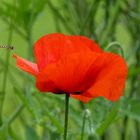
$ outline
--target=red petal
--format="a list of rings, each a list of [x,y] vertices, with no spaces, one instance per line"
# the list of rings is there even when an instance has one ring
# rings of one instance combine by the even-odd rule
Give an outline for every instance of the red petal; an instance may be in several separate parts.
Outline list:
[[[69,36],[74,39],[74,43],[76,39],[78,41],[77,44],[80,42],[84,48],[84,46],[85,46],[89,48],[90,50],[94,52],[103,53],[103,51],[99,46],[97,43],[90,39],[84,36]]]
[[[38,70],[37,64],[35,64],[24,59],[14,54],[13,56],[16,60],[16,63],[17,67],[18,67],[23,70],[35,76],[37,75],[39,71]]]
[[[48,92],[59,93],[59,91],[54,83],[50,81],[44,82],[42,82],[36,81],[36,86],[39,90],[41,92]]]
[[[46,35],[42,37],[35,43],[34,47],[34,51],[36,59],[37,64],[40,70],[44,68],[47,64],[58,61],[58,59],[60,59],[65,56],[73,53],[82,51],[91,50],[95,52],[99,52],[99,53],[103,52],[97,44],[93,41],[85,37],[81,36],[67,36],[62,34],[56,33],[52,34]]]
[[[39,82],[43,82],[45,83],[51,81],[56,85],[57,89],[62,92],[65,93],[72,93],[79,92],[83,91],[88,88],[91,83],[94,79],[93,79],[90,81],[87,80],[87,76],[89,79],[90,77],[88,74],[90,68],[93,64],[95,61],[100,55],[99,53],[95,53],[90,51],[86,51],[88,52],[75,53],[67,56],[63,58],[56,63],[54,63],[47,65],[47,67],[42,71],[40,73],[37,77],[37,81]],[[48,90],[47,88],[46,90]]]
[[[104,66],[100,72],[99,72],[97,77],[95,81],[91,87],[85,92],[79,95],[71,95],[71,97],[78,99],[84,102],[88,102],[90,100],[99,96],[102,96],[110,100],[115,101],[119,99],[123,92],[126,80],[127,72],[127,67],[125,61],[118,55],[117,55],[110,53],[106,53],[106,57],[107,56],[105,61]],[[87,97],[89,98],[85,98],[86,97]],[[84,100],[86,99],[86,101]]]

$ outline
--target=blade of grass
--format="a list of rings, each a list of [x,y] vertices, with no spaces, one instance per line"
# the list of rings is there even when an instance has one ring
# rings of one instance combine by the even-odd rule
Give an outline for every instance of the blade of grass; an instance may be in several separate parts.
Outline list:
[[[6,65],[5,70],[3,76],[3,78],[2,89],[0,93],[2,95],[0,95],[1,97],[0,100],[1,98],[0,103],[0,126],[1,126],[3,122],[2,123],[2,118],[3,106],[5,99],[6,90],[7,84],[7,78],[9,66],[9,60],[10,54],[10,50],[7,50],[6,55],[6,59],[5,57],[6,61]],[[11,45],[13,33],[12,23],[13,21],[12,20],[12,16],[10,19],[9,30],[9,34],[7,44],[10,45]],[[15,2],[14,0],[13,2]]]
[[[110,112],[105,120],[105,122],[104,120],[101,124],[96,130],[97,135],[102,136],[111,123],[114,121],[118,113],[118,104],[116,104],[115,107],[113,107],[111,112]]]

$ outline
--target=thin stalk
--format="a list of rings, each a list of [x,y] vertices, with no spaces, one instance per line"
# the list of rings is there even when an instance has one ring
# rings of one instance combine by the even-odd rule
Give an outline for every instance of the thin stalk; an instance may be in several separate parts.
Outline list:
[[[16,111],[12,114],[8,120],[8,124],[10,125],[19,115],[23,109],[24,107],[24,105],[22,103],[21,105],[17,107]]]
[[[114,26],[115,28],[114,24],[115,25],[118,18],[120,12],[120,8],[122,3],[122,1],[118,1],[117,0],[116,5],[115,7],[113,12],[112,10],[112,15],[109,15],[113,17],[112,18],[111,17],[109,22],[108,20],[108,26],[107,26],[105,31],[102,33],[101,32],[100,40],[102,40],[102,44],[106,43],[106,39],[108,35],[109,36],[113,31]]]
[[[89,138],[93,138],[93,132],[92,123],[90,117],[90,113],[89,109],[84,109],[83,120],[82,128],[81,135],[81,140],[85,140],[84,139],[85,128],[87,121],[88,123],[90,134],[88,138],[91,139]]]
[[[11,25],[15,32],[24,39],[28,38],[27,37],[24,32],[23,34],[23,30],[22,32],[18,27],[17,29],[17,24],[16,26],[13,22],[12,25]],[[10,24],[10,22],[6,19],[8,18],[2,17],[3,22],[7,23],[5,24]]]
[[[84,31],[91,17],[91,15],[93,20],[95,16],[98,9],[98,8],[100,1],[93,1],[93,2],[87,14],[87,18],[86,16],[85,20],[81,26],[81,30],[80,30],[79,34],[83,34]],[[91,28],[91,27],[90,26],[90,28]]]
[[[28,44],[28,49],[27,47],[28,51],[27,56],[28,60],[32,61],[33,59],[33,55],[34,57],[33,52],[33,41],[32,36],[33,22],[34,20],[33,19],[34,13],[35,1],[33,1],[32,10],[31,8],[30,15],[31,15],[29,19],[27,27],[25,29],[27,36],[26,40],[25,40]],[[26,95],[30,90],[31,88],[31,82],[30,84],[26,78],[24,81],[24,88],[23,88]]]
[[[87,117],[89,126],[90,133],[91,137],[93,134],[93,130],[92,123],[90,115],[90,113],[88,113],[88,119]],[[88,110],[88,112],[89,112],[89,111]]]
[[[105,29],[108,24],[109,19],[110,15],[110,0],[106,0],[105,5]]]
[[[65,19],[61,14],[62,13],[58,12],[57,8],[54,6],[50,0],[48,0],[47,3],[49,7],[52,11],[56,17],[57,18],[61,21],[62,21],[62,24],[64,24],[65,28],[71,33],[75,34],[75,31],[71,28],[72,27],[67,24],[68,23]]]
[[[67,133],[68,123],[68,119],[69,105],[69,94],[66,94],[65,99],[65,118],[64,131],[64,135],[63,140],[66,140],[67,138]]]
[[[28,42],[28,59],[31,60],[33,59],[33,50],[32,52],[33,48],[32,45],[33,47],[32,34],[32,27],[29,27],[31,28],[27,31],[28,37],[26,41]]]
[[[2,118],[3,106],[5,99],[6,90],[7,84],[7,78],[8,74],[9,64],[10,50],[8,49],[6,53],[6,63],[5,61],[6,64],[3,76],[2,91],[0,93],[0,127],[2,124]],[[13,32],[12,23],[12,16],[10,20],[9,30],[9,34],[7,44],[10,45],[12,41]]]

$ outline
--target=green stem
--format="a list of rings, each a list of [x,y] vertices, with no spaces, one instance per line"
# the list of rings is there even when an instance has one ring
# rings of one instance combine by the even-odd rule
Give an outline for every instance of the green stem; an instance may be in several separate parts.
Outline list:
[[[91,17],[91,15],[93,20],[95,16],[98,9],[98,4],[99,6],[100,1],[93,1],[93,2],[90,8],[88,14],[87,12],[87,17],[86,17],[84,22],[83,23],[82,25],[81,23],[81,29],[79,33],[81,36],[83,34],[85,29],[87,25],[90,20],[89,20]],[[92,24],[92,26],[93,26],[93,25]],[[91,27],[90,26],[90,28],[91,28]]]
[[[7,121],[9,125],[14,121],[21,112],[23,110],[24,106],[22,103],[21,105],[17,107],[16,111],[9,117],[8,121]]]
[[[47,3],[49,7],[52,11],[55,17],[59,19],[58,20],[62,21],[62,24],[64,24],[64,27],[71,33],[75,34],[75,31],[70,27],[72,26],[68,26],[70,25],[66,23],[68,23],[64,17],[62,16],[60,12],[58,12],[57,8],[53,5],[51,0],[48,0]]]
[[[104,49],[107,51],[111,48],[115,47],[116,45],[120,50],[121,55],[124,59],[124,53],[122,47],[122,46],[119,42],[115,41],[116,42],[112,42]]]
[[[6,60],[5,65],[6,63],[3,77],[2,90],[0,93],[0,126],[1,126],[3,122],[2,121],[2,117],[3,107],[5,99],[6,90],[7,84],[7,78],[8,74],[9,64],[10,50],[8,49],[6,53]],[[9,27],[9,31],[8,42],[7,40],[9,47],[12,41],[13,32],[12,23],[12,18],[11,16]]]
[[[64,131],[64,135],[63,140],[66,140],[67,138],[67,134],[68,120],[68,116],[69,102],[69,94],[66,94],[65,101],[65,118]]]
[[[92,123],[90,119],[90,113],[89,109],[85,108],[84,110],[83,119],[82,129],[81,134],[81,140],[84,140],[84,136],[85,132],[86,121],[88,121],[90,132],[90,133],[89,137],[92,138],[93,137],[92,134],[93,136]]]
[[[101,32],[100,40],[102,40],[101,44],[102,44],[106,43],[107,39],[106,40],[107,36],[109,36],[113,31],[115,30],[113,30],[115,26],[113,25],[115,25],[118,18],[120,11],[120,9],[122,2],[121,0],[116,2],[116,6],[115,7],[113,12],[112,10],[112,15],[109,15],[113,17],[112,18],[111,17],[109,22],[108,20],[108,26],[107,26],[105,31],[102,33]]]

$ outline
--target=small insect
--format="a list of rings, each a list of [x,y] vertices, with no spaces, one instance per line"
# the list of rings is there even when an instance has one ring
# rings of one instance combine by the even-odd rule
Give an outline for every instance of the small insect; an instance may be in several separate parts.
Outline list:
[[[6,48],[12,50],[14,49],[14,47],[9,45],[0,45],[0,48]]]

